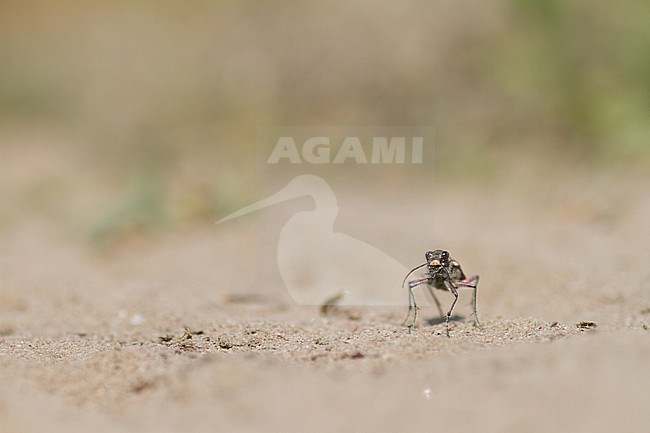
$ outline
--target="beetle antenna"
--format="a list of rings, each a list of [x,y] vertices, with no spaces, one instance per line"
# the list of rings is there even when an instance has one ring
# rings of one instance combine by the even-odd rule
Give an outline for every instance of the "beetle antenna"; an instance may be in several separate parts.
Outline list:
[[[410,271],[409,272],[405,277],[402,284],[402,287],[404,287],[404,285],[409,276],[410,275],[415,271],[427,265],[427,263],[424,263],[414,268]]]

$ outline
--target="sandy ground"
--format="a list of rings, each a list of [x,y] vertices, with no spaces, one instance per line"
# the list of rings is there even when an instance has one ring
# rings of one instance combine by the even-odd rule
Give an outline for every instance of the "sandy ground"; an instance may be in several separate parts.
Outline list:
[[[555,180],[547,186],[506,185],[494,192],[460,188],[440,190],[435,199],[435,224],[430,224],[431,210],[416,197],[408,213],[368,198],[367,209],[383,209],[372,221],[358,224],[363,215],[347,211],[345,193],[341,194],[339,230],[373,241],[408,266],[418,264],[425,249],[446,246],[466,267],[480,273],[479,311],[484,327],[476,328],[469,319],[469,296],[462,294],[448,339],[433,307],[422,308],[417,328],[411,333],[400,324],[406,312],[406,293],[403,306],[385,307],[338,306],[323,314],[317,306],[292,306],[272,265],[250,273],[251,248],[273,251],[277,224],[253,233],[245,220],[225,227],[208,224],[154,238],[130,240],[109,255],[95,255],[41,218],[29,218],[2,230],[0,278],[0,433],[57,432],[227,432],[436,431],[507,432],[565,431],[578,432],[650,432],[650,275],[648,245],[650,237],[650,195],[638,179],[626,181],[615,175],[584,176]],[[395,227],[407,214],[411,220],[403,227]],[[277,212],[278,222],[287,217],[287,210]]]

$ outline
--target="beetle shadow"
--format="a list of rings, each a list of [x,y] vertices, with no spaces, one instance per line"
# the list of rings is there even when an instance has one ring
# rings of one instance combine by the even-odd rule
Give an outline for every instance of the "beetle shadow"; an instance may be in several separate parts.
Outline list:
[[[440,325],[438,324],[443,324],[447,321],[445,317],[436,317],[434,318],[427,319],[426,323],[431,326]],[[455,315],[451,317],[450,316],[449,322],[460,322],[465,320],[464,316]]]

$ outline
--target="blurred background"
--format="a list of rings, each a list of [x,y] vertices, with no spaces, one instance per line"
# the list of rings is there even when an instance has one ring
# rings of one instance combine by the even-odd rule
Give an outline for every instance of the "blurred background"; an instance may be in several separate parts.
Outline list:
[[[93,431],[110,417],[123,432],[127,423],[150,415],[154,432],[208,425],[258,426],[269,431],[286,413],[299,422],[316,420],[321,430],[367,416],[379,427],[421,425],[498,425],[495,431],[535,431],[549,422],[601,431],[648,431],[644,415],[630,416],[647,396],[647,350],[639,343],[650,327],[650,188],[650,3],[646,0],[389,0],[270,1],[248,0],[117,0],[71,1],[1,0],[0,5],[0,382],[0,417],[38,422],[19,431],[44,431],[64,420],[87,420]],[[481,274],[477,309],[486,330],[474,332],[469,329],[470,291],[464,291],[454,311],[453,339],[443,342],[430,332],[443,326],[423,291],[415,292],[422,309],[414,335],[400,327],[408,305],[401,273],[370,288],[373,292],[397,297],[392,311],[338,305],[327,318],[327,308],[295,306],[277,268],[280,231],[294,214],[314,207],[308,196],[215,226],[222,217],[278,191],[292,177],[263,163],[258,131],[289,126],[355,128],[361,126],[432,126],[436,132],[433,152],[426,148],[425,164],[415,166],[327,165],[317,171],[335,192],[339,210],[333,230],[382,250],[407,270],[423,262],[426,249],[447,248],[469,274]],[[40,388],[84,407],[83,412],[61,412],[47,400],[22,406],[33,394],[4,383],[13,378],[33,378]],[[595,322],[605,339],[583,338],[517,351],[504,346],[557,339],[580,322]],[[348,247],[331,273],[360,277],[377,274],[377,260],[359,267],[356,252]],[[320,371],[349,364],[371,376],[295,374],[298,363]],[[320,250],[298,234],[295,247],[319,257]],[[458,408],[454,395],[466,401],[468,389],[478,402]],[[306,289],[321,280],[307,270]],[[338,286],[321,303],[337,303]],[[452,305],[451,294],[438,293],[444,306]],[[373,350],[356,345],[369,337]]]
[[[650,7],[646,1],[594,2],[583,0],[546,0],[358,2],[235,1],[89,2],[2,1],[0,11],[0,239],[28,220],[40,221],[94,252],[105,253],[132,239],[212,223],[224,215],[259,198],[256,174],[259,169],[257,129],[281,125],[433,125],[436,129],[435,165],[419,168],[412,178],[398,180],[375,172],[355,178],[356,185],[381,191],[395,184],[404,189],[418,182],[443,188],[460,183],[482,192],[527,178],[543,184],[559,173],[617,171],[633,177],[646,174],[650,158]]]

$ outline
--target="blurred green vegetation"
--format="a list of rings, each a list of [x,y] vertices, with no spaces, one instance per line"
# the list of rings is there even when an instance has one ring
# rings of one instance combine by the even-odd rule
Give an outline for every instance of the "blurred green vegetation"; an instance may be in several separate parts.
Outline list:
[[[163,227],[183,221],[208,221],[254,196],[257,166],[256,127],[280,125],[433,125],[436,129],[436,163],[440,170],[478,176],[504,171],[506,156],[578,161],[588,164],[647,164],[650,157],[650,7],[647,1],[596,2],[584,0],[518,0],[439,2],[307,2],[207,1],[192,2],[76,2],[10,1],[0,4],[0,149],[6,155],[36,134],[46,148],[49,135],[70,142],[62,151],[72,155],[74,171],[62,170],[56,184],[75,193],[86,188],[96,200],[83,222],[93,242],[102,244],[142,226]],[[22,180],[37,182],[38,171]]]
[[[533,2],[515,0],[512,7],[522,26],[516,37],[518,43],[515,47],[517,65],[527,73],[518,74],[524,91],[544,95],[552,104],[552,114],[561,128],[561,138],[566,137],[568,143],[578,146],[582,153],[596,157],[647,157],[650,149],[650,8],[646,2],[632,1],[609,4],[552,0]]]

